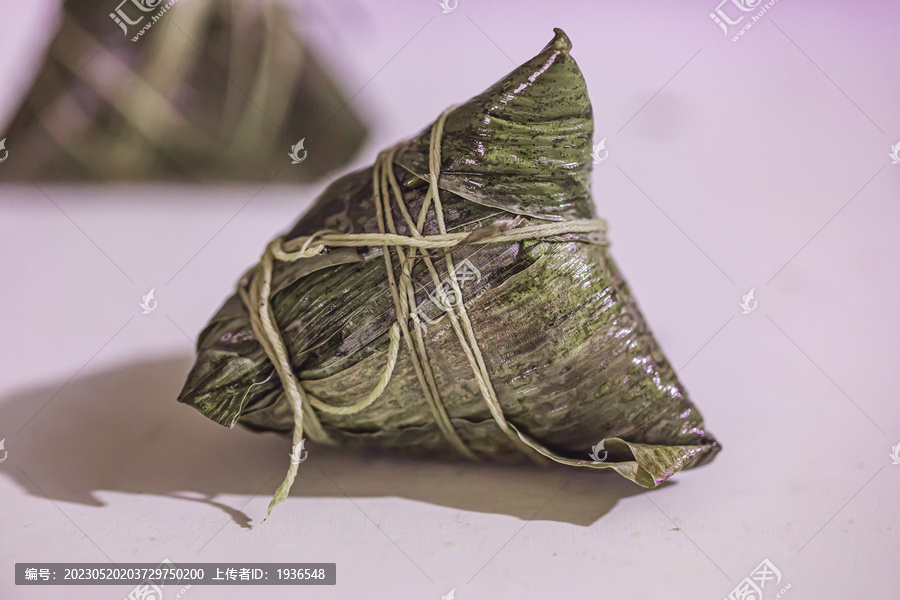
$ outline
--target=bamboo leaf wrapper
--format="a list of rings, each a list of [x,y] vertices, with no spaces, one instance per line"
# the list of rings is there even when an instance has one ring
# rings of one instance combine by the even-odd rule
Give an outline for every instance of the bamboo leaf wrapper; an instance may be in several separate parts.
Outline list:
[[[572,224],[598,222],[590,189],[592,112],[584,79],[570,52],[571,42],[560,29],[540,53],[481,94],[441,116],[439,137],[434,124],[380,156],[375,166],[336,180],[278,244],[320,249],[299,260],[273,262],[268,302],[302,394],[330,407],[352,406],[368,396],[384,373],[401,324],[421,340],[451,435],[439,426],[427,399],[412,342],[401,343],[383,393],[358,412],[341,414],[304,405],[304,417],[321,423],[320,442],[353,447],[378,447],[410,455],[449,457],[463,453],[480,460],[549,460],[576,467],[611,469],[645,487],[653,487],[679,470],[707,463],[720,449],[655,340],[626,283],[609,254],[605,230],[565,230]],[[179,398],[219,424],[289,434],[295,431],[295,410],[287,400],[282,382],[252,325],[246,301],[247,286],[259,267],[241,281],[245,293],[230,297],[199,336],[197,361]],[[340,234],[379,234],[385,217],[404,236],[438,240],[441,216],[452,246],[418,250],[410,275],[415,300],[400,317],[390,279],[402,278],[400,248],[379,244],[342,246]],[[467,313],[501,417],[495,415],[453,319]],[[395,198],[385,215],[379,215],[377,182],[396,179]],[[557,224],[562,232],[509,241],[516,231],[549,231]],[[388,247],[393,266],[390,278],[383,248]],[[429,162],[439,154],[438,174]],[[437,283],[426,263],[430,260],[437,272]],[[423,203],[429,210],[416,224]]]

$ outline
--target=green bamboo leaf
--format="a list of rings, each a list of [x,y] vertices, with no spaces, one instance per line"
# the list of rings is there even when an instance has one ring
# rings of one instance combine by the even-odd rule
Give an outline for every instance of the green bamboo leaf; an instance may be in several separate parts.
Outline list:
[[[501,410],[513,431],[539,455],[578,468],[608,469],[650,488],[679,470],[708,462],[721,449],[657,344],[602,236],[571,234],[514,242],[482,243],[493,233],[527,225],[595,217],[590,190],[592,114],[584,80],[570,53],[571,43],[561,30],[539,54],[481,94],[449,112],[442,137],[439,185],[448,231],[470,234],[451,251],[455,266],[468,265],[470,278],[459,287]],[[335,248],[314,258],[275,264],[271,305],[294,371],[306,393],[334,406],[350,406],[368,397],[388,362],[389,330],[397,320],[381,246],[361,248]],[[200,336],[197,360],[179,399],[228,427],[237,423],[257,431],[292,432],[293,414],[270,363],[257,341],[242,302],[235,296],[229,299]],[[459,438],[478,458],[521,461],[525,456],[515,440],[503,434],[481,393],[437,296],[434,282],[420,259],[412,273],[423,338],[441,401]],[[317,415],[332,442],[349,447],[379,447],[417,456],[453,456],[457,451],[437,426],[423,394],[409,349],[401,345],[387,388],[377,400],[351,416],[322,411]],[[347,175],[330,186],[285,238],[291,239],[327,229],[351,233],[378,233],[371,168]],[[428,192],[428,155],[431,127],[397,147],[393,168],[410,213],[417,215]],[[444,252],[430,251],[440,277],[449,276]],[[424,235],[438,234],[433,208],[425,221]],[[396,204],[391,212],[401,234],[410,233]],[[602,461],[591,457],[595,448],[605,448]]]

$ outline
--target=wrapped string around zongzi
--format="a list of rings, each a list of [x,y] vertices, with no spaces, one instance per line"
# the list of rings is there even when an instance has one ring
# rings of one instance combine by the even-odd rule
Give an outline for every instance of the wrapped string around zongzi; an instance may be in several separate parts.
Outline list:
[[[66,0],[62,7],[59,27],[31,88],[4,134],[14,168],[3,169],[2,179],[134,181],[151,180],[312,181],[347,162],[364,141],[367,131],[330,75],[294,27],[287,7],[277,0],[193,0],[185,2],[154,0],[128,0],[103,6],[91,0]],[[289,156],[294,146],[299,160],[293,165]],[[305,148],[315,149],[306,160]]]
[[[596,218],[590,190],[592,111],[584,80],[570,53],[571,43],[558,29],[554,38],[541,52],[480,95],[446,112],[417,136],[379,154],[374,166],[336,180],[288,234],[275,239],[200,335],[197,360],[179,398],[220,424],[294,435],[294,461],[272,505],[284,498],[294,478],[304,437],[326,444],[379,447],[419,456],[464,456],[470,459],[553,461],[573,466],[613,470],[645,487],[653,487],[679,470],[708,462],[720,449],[657,344],[608,251],[605,222]]]

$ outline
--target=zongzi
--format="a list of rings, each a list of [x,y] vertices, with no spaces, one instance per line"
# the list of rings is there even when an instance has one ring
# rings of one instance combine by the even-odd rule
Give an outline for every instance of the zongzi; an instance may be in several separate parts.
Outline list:
[[[570,54],[571,41],[558,28],[555,37],[540,53],[481,94],[445,113],[418,135],[379,154],[373,166],[336,180],[286,235],[276,238],[200,335],[197,360],[179,398],[220,424],[293,435],[294,451],[287,478],[269,508],[285,497],[295,476],[305,434],[316,443],[379,447],[419,456],[464,456],[470,459],[553,461],[572,466],[613,470],[645,487],[653,487],[679,470],[708,462],[720,449],[660,349],[609,253],[605,221],[596,217],[590,190],[592,110],[582,74]]]

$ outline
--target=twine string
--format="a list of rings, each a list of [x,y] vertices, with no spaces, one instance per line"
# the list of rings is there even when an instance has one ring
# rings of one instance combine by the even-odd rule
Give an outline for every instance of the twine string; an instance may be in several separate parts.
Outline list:
[[[447,109],[434,123],[430,134],[428,188],[416,220],[410,213],[393,169],[396,147],[381,152],[374,163],[372,184],[379,233],[342,233],[331,229],[286,241],[278,237],[268,245],[259,263],[245,275],[237,291],[249,313],[252,329],[279,377],[294,417],[290,468],[268,507],[268,513],[286,498],[295,479],[300,461],[294,458],[302,449],[304,430],[316,443],[335,444],[323,428],[314,409],[333,415],[350,415],[369,407],[382,395],[390,380],[397,361],[401,337],[406,346],[425,400],[441,433],[460,454],[472,460],[480,459],[460,438],[442,402],[424,340],[416,306],[412,273],[416,260],[421,257],[432,280],[465,356],[473,372],[478,389],[497,425],[515,447],[537,462],[546,462],[546,457],[560,462],[564,460],[520,432],[506,420],[493,386],[455,275],[455,266],[450,251],[444,254],[454,301],[450,302],[428,249],[451,249],[461,243],[492,244],[545,238],[572,233],[603,234],[607,223],[601,219],[580,219],[533,225],[522,225],[472,238],[467,232],[447,233],[438,183],[441,160],[441,141],[445,122],[452,109]],[[335,406],[322,401],[304,389],[294,372],[288,350],[278,327],[270,304],[274,261],[292,262],[319,255],[328,247],[381,246],[396,319],[388,331],[389,341],[385,366],[375,388],[362,399],[350,405]],[[424,235],[422,231],[432,204],[440,234]],[[409,231],[409,235],[398,234],[391,207],[392,202],[396,205]],[[395,274],[392,252],[396,252],[399,274]]]

